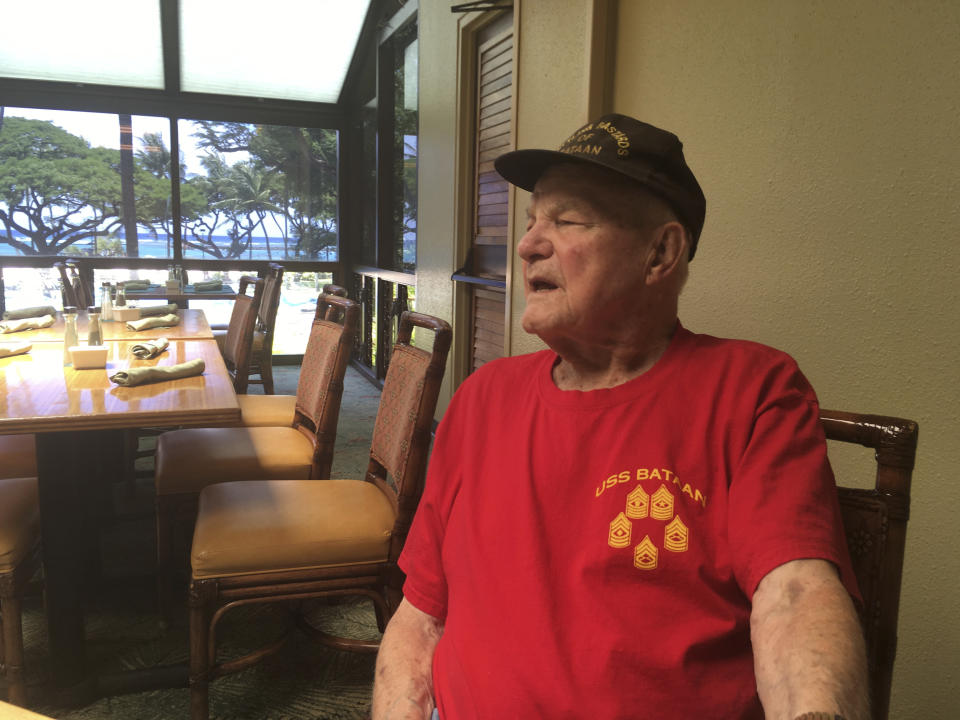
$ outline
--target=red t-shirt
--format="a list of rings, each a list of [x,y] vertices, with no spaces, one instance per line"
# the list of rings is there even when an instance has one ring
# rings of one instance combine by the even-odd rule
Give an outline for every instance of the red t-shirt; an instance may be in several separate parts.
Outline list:
[[[775,567],[797,558],[825,558],[838,566],[847,589],[856,594],[814,393],[790,356],[762,345],[693,334],[679,326],[667,351],[649,372],[616,388],[587,392],[558,390],[550,376],[558,356],[549,351],[492,362],[475,372],[457,392],[438,430],[424,494],[399,564],[407,574],[404,595],[417,608],[445,622],[433,661],[435,699],[444,720],[475,718],[763,718],[755,683],[749,632],[750,599],[760,580]]]

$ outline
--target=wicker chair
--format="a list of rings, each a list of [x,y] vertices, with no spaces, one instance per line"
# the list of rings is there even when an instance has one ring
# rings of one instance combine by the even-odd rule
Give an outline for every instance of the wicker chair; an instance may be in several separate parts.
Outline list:
[[[911,480],[919,430],[915,422],[898,418],[822,410],[821,419],[827,439],[858,444],[875,449],[876,470],[872,489],[839,487],[840,505],[850,553],[863,601],[861,616],[866,642],[873,720],[886,720],[889,710],[890,690],[896,647],[898,614],[907,520],[909,512]]]
[[[251,603],[295,602],[308,598],[360,595],[373,601],[381,631],[400,601],[403,575],[396,564],[422,492],[433,418],[452,333],[446,321],[406,311],[401,317],[397,342],[394,346],[374,430],[366,479],[316,481],[272,480],[224,483],[206,488],[202,493],[191,554],[192,572],[189,596],[191,645],[191,717],[197,720],[209,717],[209,682],[218,676],[247,667],[278,647],[282,641],[229,662],[216,662],[215,626],[229,608]],[[314,630],[320,638],[342,649],[374,651],[378,643],[327,636]],[[431,353],[410,345],[413,326],[434,330],[435,336]]]
[[[279,265],[270,263],[265,279],[264,298],[258,314],[257,326],[254,332],[250,370],[250,375],[256,375],[259,379],[249,381],[253,384],[263,385],[265,395],[274,395],[274,385],[272,367],[273,341],[277,314],[282,287],[283,267]]]
[[[40,527],[36,477],[5,477],[0,480],[0,640],[0,674],[6,676],[8,701],[15,705],[26,705],[27,697],[23,663],[23,641],[21,619],[21,599],[29,582],[39,565]]]
[[[73,306],[80,310],[84,310],[93,304],[93,295],[76,266],[72,263],[57,262],[52,265],[57,269],[60,276],[63,302],[63,307]]]
[[[17,435],[0,435],[0,478],[33,477],[37,475],[35,436],[31,434],[19,434]]]
[[[242,275],[226,334],[217,339],[226,366],[233,380],[236,393],[245,393],[248,385],[254,333],[257,319],[264,297],[265,283],[263,279]],[[247,295],[247,288],[254,287],[254,296]]]
[[[197,499],[201,490],[211,484],[244,479],[285,478],[317,479],[330,477],[344,377],[359,319],[359,306],[349,299],[320,295],[302,367],[294,416],[285,427],[257,427],[195,428],[175,430],[163,434],[157,442],[155,480],[157,500],[158,578],[162,613],[167,615],[170,579],[174,569],[175,525],[179,516],[192,521],[196,514]]]
[[[261,395],[254,395],[246,394],[238,395],[238,400],[241,410],[241,419],[240,424],[247,427],[270,426],[288,426],[292,424],[295,415],[296,395],[275,395],[271,393]],[[322,293],[326,295],[334,295],[340,297],[348,297],[345,289],[336,285],[328,284],[323,286]],[[338,308],[334,306],[327,306],[326,313],[340,312]]]
[[[248,380],[249,384],[263,384],[265,394],[272,395],[274,390],[272,371],[272,351],[274,330],[282,285],[283,267],[271,262],[265,277],[263,300],[258,313],[252,341],[249,375],[258,377]],[[227,325],[211,325],[216,340],[221,344],[227,331]]]

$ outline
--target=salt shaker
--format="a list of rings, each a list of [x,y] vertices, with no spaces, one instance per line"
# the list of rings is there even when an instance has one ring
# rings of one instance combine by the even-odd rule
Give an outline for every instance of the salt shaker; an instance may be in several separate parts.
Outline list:
[[[70,352],[70,348],[78,345],[77,316],[77,308],[73,306],[65,306],[63,310],[63,315],[65,323],[65,327],[63,344],[64,348],[64,355],[63,362],[64,366],[72,365],[72,358]]]
[[[104,281],[101,286],[101,321],[113,321],[111,290],[109,282]]]
[[[88,346],[97,346],[102,345],[102,334],[100,316],[100,312],[101,308],[95,306],[87,307],[88,321]]]

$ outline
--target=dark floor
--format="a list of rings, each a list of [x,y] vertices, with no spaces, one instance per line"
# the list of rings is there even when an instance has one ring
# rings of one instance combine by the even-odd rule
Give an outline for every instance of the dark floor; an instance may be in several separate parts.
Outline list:
[[[114,516],[103,525],[101,536],[102,576],[87,599],[87,663],[103,673],[186,662],[188,652],[185,607],[172,624],[163,628],[156,613],[153,568],[155,557],[152,458],[138,459],[139,477],[134,485],[119,483],[114,487]],[[211,687],[211,717],[227,719],[256,718],[361,718],[367,714],[373,675],[373,656],[338,651],[320,646],[296,634],[279,653],[252,669],[214,681]],[[97,720],[110,717],[155,720],[189,717],[189,691],[185,688],[151,691],[105,698],[84,707],[66,709],[53,704],[46,689],[46,630],[41,596],[26,599],[24,611],[24,639],[31,709],[62,720]],[[370,441],[380,392],[360,374],[348,368],[340,414],[332,477],[362,477],[367,465]],[[221,634],[226,652],[255,648],[279,626],[278,614],[270,609],[239,610]],[[366,601],[316,606],[316,623],[342,633],[372,638],[378,635],[373,612]],[[277,394],[295,394],[300,367],[280,366],[274,371]],[[263,392],[259,386],[250,386],[250,394]]]

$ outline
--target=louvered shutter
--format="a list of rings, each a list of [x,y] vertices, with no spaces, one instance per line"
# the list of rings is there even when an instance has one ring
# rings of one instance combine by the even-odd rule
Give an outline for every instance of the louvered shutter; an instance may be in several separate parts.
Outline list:
[[[506,303],[504,285],[507,263],[508,206],[508,184],[495,172],[493,159],[512,148],[513,35],[512,16],[508,14],[486,29],[477,48],[476,192],[474,206],[474,224],[471,274],[477,278],[498,281],[497,285],[471,285],[471,345],[470,372],[503,354]]]

